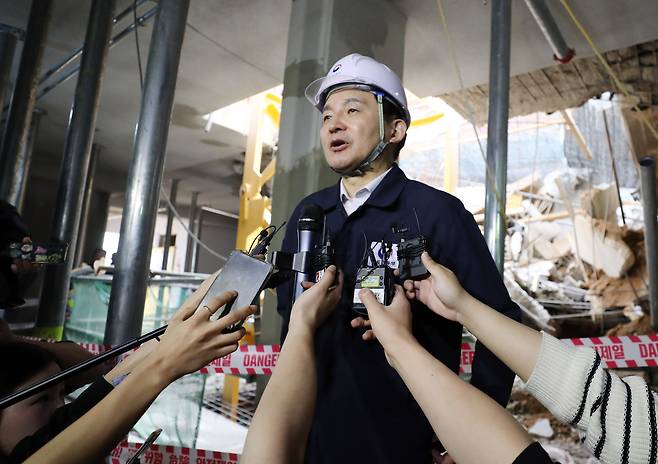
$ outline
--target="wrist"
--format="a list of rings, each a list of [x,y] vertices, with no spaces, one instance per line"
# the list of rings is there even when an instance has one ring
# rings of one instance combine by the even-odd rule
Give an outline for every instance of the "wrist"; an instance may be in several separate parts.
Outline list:
[[[157,386],[162,390],[180,377],[167,360],[158,356],[149,356],[137,363],[137,364],[132,370],[130,374],[136,376],[146,376],[152,379]]]
[[[292,338],[303,340],[313,340],[315,334],[315,330],[310,323],[298,321],[295,321],[295,323],[290,323],[288,333],[286,338]]]
[[[480,302],[468,293],[464,291],[464,295],[461,301],[459,308],[456,313],[457,314],[456,319],[458,323],[465,327],[469,330],[472,325],[473,319],[473,313],[476,309],[476,305]]]
[[[384,341],[380,340],[392,367],[397,371],[405,364],[405,360],[409,352],[415,348],[419,343],[410,332],[405,332],[390,338]]]

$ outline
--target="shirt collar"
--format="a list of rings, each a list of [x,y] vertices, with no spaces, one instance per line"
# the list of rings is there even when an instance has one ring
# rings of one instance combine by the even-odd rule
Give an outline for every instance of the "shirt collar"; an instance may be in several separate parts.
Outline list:
[[[367,200],[365,204],[381,207],[385,207],[391,205],[399,196],[408,180],[406,176],[395,162],[392,167],[382,179],[379,184]],[[325,192],[317,202],[326,212],[337,207],[342,204],[340,196],[341,190],[342,178]]]
[[[342,203],[349,199],[356,198],[359,194],[364,193],[370,195],[374,191],[384,178],[391,170],[393,168],[390,168],[372,180],[366,185],[360,189],[355,193],[354,197],[350,197],[345,187],[344,183],[344,179],[340,179],[340,196]]]

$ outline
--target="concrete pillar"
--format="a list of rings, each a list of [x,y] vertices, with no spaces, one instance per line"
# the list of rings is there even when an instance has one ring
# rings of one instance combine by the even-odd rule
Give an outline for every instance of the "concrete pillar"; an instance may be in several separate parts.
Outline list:
[[[279,224],[288,219],[293,209],[304,196],[337,182],[338,176],[326,166],[319,140],[320,114],[305,98],[304,90],[311,81],[325,75],[332,64],[345,55],[355,52],[370,56],[385,63],[402,77],[406,17],[388,0],[364,0],[356,2],[349,0],[295,0],[292,4],[287,50],[280,132],[275,177],[273,183],[273,205],[272,224]],[[275,299],[266,293],[259,343],[279,343],[280,321],[275,309]],[[284,234],[279,234],[272,246],[273,251],[279,247]]]

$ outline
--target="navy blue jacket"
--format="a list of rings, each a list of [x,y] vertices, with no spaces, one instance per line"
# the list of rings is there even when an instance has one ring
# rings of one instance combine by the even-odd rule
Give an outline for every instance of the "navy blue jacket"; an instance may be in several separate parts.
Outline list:
[[[344,294],[340,304],[316,335],[318,389],[316,410],[307,448],[306,463],[356,462],[361,463],[431,463],[431,445],[433,430],[398,374],[387,364],[382,347],[377,342],[364,342],[361,338],[364,329],[352,329],[349,321],[358,315],[350,309],[356,272],[363,259],[366,234],[368,244],[383,240],[392,243],[400,242],[390,228],[393,223],[409,227],[412,232],[417,230],[415,208],[422,233],[430,242],[430,255],[455,273],[465,289],[475,297],[515,320],[520,320],[520,310],[510,299],[479,229],[472,216],[457,198],[416,181],[409,180],[395,164],[365,203],[348,218],[341,203],[339,183],[302,199],[291,216],[282,247],[284,251],[297,251],[296,226],[301,209],[305,204],[316,203],[322,207],[326,216],[326,225],[335,243],[337,266],[345,272]],[[459,370],[462,327],[435,314],[419,302],[412,302],[413,334],[427,350],[455,372]],[[477,344],[471,383],[504,406],[508,401],[514,374],[482,345]],[[278,310],[284,320],[282,339],[287,331],[292,299],[292,282],[278,287]]]

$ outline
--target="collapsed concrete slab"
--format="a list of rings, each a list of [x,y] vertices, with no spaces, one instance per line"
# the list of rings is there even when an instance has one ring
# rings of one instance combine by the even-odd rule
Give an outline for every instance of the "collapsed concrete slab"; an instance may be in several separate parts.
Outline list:
[[[579,255],[581,259],[596,269],[603,271],[607,276],[618,278],[622,277],[635,261],[635,254],[614,229],[607,227],[599,221],[594,220],[588,216],[577,214],[575,218],[575,229],[577,240],[577,245],[572,234],[570,238],[572,247]]]

